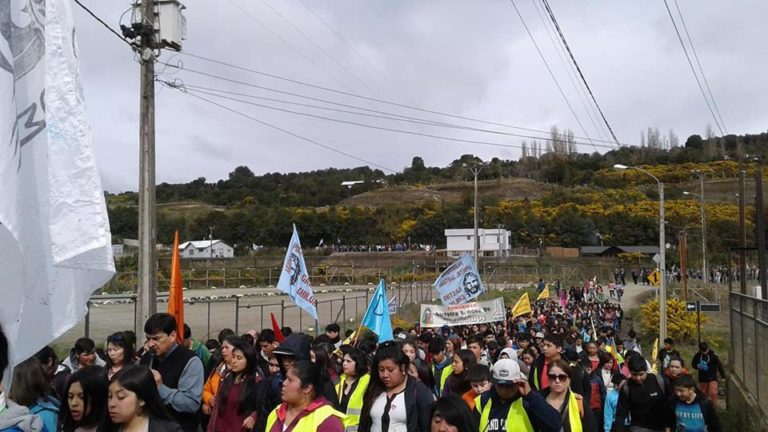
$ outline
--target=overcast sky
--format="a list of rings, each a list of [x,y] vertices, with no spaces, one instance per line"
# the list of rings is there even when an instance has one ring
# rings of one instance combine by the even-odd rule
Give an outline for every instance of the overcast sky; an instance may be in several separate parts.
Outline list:
[[[552,44],[553,30],[538,1],[514,0],[582,124],[582,129],[555,85],[510,1],[318,0],[301,0],[186,0],[187,38],[182,49],[189,53],[301,81],[407,105],[526,128],[547,130],[553,125],[595,138],[610,139],[593,110],[583,105],[584,94],[573,87],[574,76],[561,60],[561,51]],[[683,143],[690,134],[704,134],[707,123],[717,129],[694,79],[662,1],[594,1],[550,0],[550,5],[587,80],[620,142],[639,145],[641,131],[652,125],[665,133],[673,129]],[[177,183],[205,177],[209,182],[224,178],[238,165],[248,165],[256,174],[358,166],[366,164],[273,129],[180,92],[157,85],[157,181]],[[679,5],[728,132],[737,134],[765,132],[768,115],[768,36],[764,20],[768,13],[768,1],[679,0]],[[398,171],[409,165],[413,156],[422,156],[428,165],[443,166],[466,152],[489,158],[518,159],[522,138],[373,118],[250,99],[255,102],[308,113],[413,132],[510,145],[503,147],[449,141],[364,128],[276,111],[209,96],[200,95],[244,113],[348,154]],[[138,189],[138,161],[139,67],[129,49],[72,2],[75,13],[85,93],[103,185],[110,192]],[[301,86],[165,51],[159,60],[233,80],[376,110],[470,127],[524,134],[528,132],[429,114]],[[249,95],[327,106],[322,103],[280,94],[158,65],[157,74],[164,79]],[[116,28],[121,14],[130,6],[128,1],[83,0],[98,15]],[[579,145],[582,152],[608,151],[609,142],[596,142],[597,146]]]

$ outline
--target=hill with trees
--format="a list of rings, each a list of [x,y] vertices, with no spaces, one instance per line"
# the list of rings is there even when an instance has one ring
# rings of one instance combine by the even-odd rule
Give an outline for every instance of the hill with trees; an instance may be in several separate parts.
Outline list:
[[[692,134],[682,146],[674,146],[673,132],[664,139],[652,128],[643,135],[644,147],[621,147],[604,154],[578,154],[568,145],[544,147],[533,141],[519,160],[494,159],[487,161],[479,176],[481,226],[503,226],[512,231],[512,247],[534,247],[552,245],[571,247],[599,244],[598,232],[605,244],[656,244],[658,236],[658,199],[655,181],[635,170],[613,170],[613,164],[640,166],[656,175],[666,186],[667,234],[673,236],[684,229],[693,243],[700,234],[699,202],[682,191],[698,192],[698,181],[691,171],[700,170],[706,177],[708,237],[712,254],[722,254],[736,242],[737,199],[733,198],[739,168],[735,160],[739,152],[765,160],[768,155],[768,134],[703,138]],[[473,204],[472,175],[466,167],[484,162],[472,155],[463,155],[445,167],[428,167],[418,155],[404,171],[391,175],[366,167],[320,170],[302,173],[256,175],[246,166],[237,166],[227,178],[213,183],[202,177],[185,184],[160,184],[157,188],[159,242],[171,243],[174,230],[179,229],[184,240],[203,239],[213,226],[216,237],[236,246],[237,253],[246,253],[252,244],[285,247],[291,235],[291,223],[296,223],[307,248],[322,243],[381,245],[401,243],[444,245],[443,229],[472,226]],[[117,195],[107,194],[112,233],[115,238],[137,238],[137,193],[129,192]],[[748,175],[754,174],[755,162],[750,159],[746,164]],[[341,185],[344,181],[360,181],[349,188]],[[749,229],[753,229],[753,211],[749,211]]]

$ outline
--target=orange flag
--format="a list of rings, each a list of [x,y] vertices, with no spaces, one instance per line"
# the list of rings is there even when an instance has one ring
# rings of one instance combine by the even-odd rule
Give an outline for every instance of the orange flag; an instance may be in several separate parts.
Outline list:
[[[179,243],[179,233],[177,230],[175,233],[171,264],[171,277],[169,293],[168,307],[167,312],[175,317],[177,325],[176,331],[177,335],[177,343],[182,344],[184,337],[184,314],[183,291],[183,284],[181,270],[181,262],[178,249]]]

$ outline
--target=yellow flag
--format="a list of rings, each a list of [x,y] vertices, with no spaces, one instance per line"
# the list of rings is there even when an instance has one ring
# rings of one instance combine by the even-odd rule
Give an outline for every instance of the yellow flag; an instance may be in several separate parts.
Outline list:
[[[654,373],[657,373],[658,355],[658,342],[659,342],[658,338],[656,338],[653,344],[652,357],[652,369]]]
[[[528,293],[526,291],[519,299],[515,305],[512,309],[512,314],[513,318],[519,316],[531,313],[532,311],[529,299]]]
[[[550,295],[549,290],[549,285],[546,285],[545,287],[536,299],[537,301],[540,300],[545,300],[549,299]]]

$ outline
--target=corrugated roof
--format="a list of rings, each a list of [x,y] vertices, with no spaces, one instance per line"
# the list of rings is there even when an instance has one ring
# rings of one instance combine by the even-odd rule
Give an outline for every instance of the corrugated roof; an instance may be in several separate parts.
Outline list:
[[[190,244],[195,248],[199,249],[203,249],[212,245],[219,243],[223,243],[222,240],[213,239],[215,240],[210,240],[190,241],[179,244],[179,250],[185,250]]]

